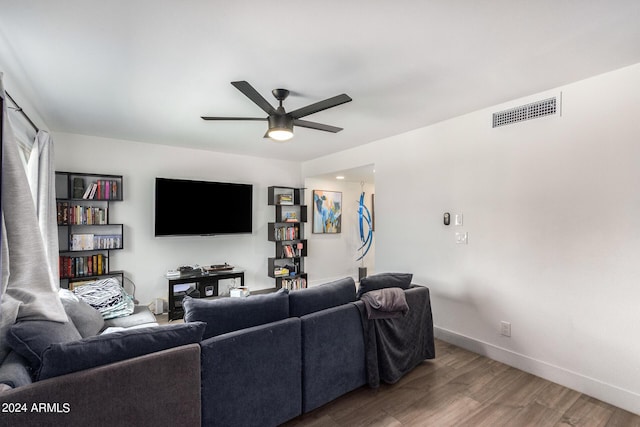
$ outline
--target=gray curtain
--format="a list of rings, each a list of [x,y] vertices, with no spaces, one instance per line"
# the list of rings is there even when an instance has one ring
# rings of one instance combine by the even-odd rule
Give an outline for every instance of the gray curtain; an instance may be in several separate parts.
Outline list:
[[[0,95],[4,99],[2,115],[3,120],[2,199],[2,278],[0,285],[0,360],[4,360],[7,350],[5,336],[9,327],[18,320],[47,320],[66,323],[67,318],[58,294],[59,284],[57,274],[57,237],[53,238],[52,232],[56,232],[55,187],[51,141],[47,138],[40,136],[36,138],[30,157],[37,156],[39,173],[37,194],[33,198],[27,175],[24,159],[12,130],[11,118],[8,114],[6,98],[0,73]],[[39,144],[46,139],[47,143]]]

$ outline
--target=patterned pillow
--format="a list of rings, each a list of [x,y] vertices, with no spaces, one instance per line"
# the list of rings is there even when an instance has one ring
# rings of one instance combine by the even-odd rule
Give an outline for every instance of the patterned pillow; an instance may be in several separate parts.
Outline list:
[[[74,294],[94,308],[99,311],[104,319],[108,319],[130,315],[134,312],[135,305],[131,296],[126,293],[116,278],[111,277],[80,286],[74,289]]]

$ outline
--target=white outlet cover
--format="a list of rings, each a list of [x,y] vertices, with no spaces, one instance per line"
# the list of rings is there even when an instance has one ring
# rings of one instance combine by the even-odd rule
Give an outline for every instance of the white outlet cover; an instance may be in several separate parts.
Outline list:
[[[460,212],[460,214],[455,214],[454,221],[454,225],[458,226],[462,226],[463,224],[463,216]]]
[[[466,232],[456,232],[455,237],[456,235],[456,243],[459,244],[468,244],[468,233]]]

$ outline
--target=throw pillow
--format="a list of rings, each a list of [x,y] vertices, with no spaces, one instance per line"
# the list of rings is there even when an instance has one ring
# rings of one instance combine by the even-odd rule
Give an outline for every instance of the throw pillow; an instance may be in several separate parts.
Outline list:
[[[41,320],[32,320],[28,321],[19,321],[10,328],[6,336],[7,342],[14,351],[26,359],[33,374],[39,370],[42,360],[42,354],[46,348],[55,343],[64,343],[79,340],[82,338],[72,322],[61,323],[57,322]]]
[[[74,289],[73,293],[101,313],[103,319],[107,319],[129,315],[133,313],[135,305],[131,296],[126,293],[116,278],[111,277],[80,286]]]
[[[290,314],[291,317],[301,317],[307,314],[355,301],[356,297],[355,285],[354,278],[347,277],[342,279],[305,289],[298,290],[289,294]]]
[[[83,300],[78,297],[71,291],[67,289],[59,289],[59,295],[66,313],[75,326],[82,338],[97,335],[104,327],[105,322],[100,312],[92,307]]]
[[[83,339],[79,341],[55,344],[48,347],[42,354],[42,364],[36,379],[41,380],[112,363],[183,345],[201,342],[205,326],[203,322],[194,322],[169,325],[165,325],[125,330]]]
[[[204,339],[226,333],[289,318],[289,295],[287,289],[281,289],[277,292],[263,295],[254,295],[242,298],[227,298],[207,299],[184,297],[183,301],[184,315],[184,322],[202,321],[207,324],[204,335]]]
[[[361,279],[357,294],[357,299],[360,299],[363,294],[370,291],[384,288],[397,287],[404,289],[408,289],[411,285],[412,277],[412,273],[395,273],[391,272],[387,273],[380,273]]]

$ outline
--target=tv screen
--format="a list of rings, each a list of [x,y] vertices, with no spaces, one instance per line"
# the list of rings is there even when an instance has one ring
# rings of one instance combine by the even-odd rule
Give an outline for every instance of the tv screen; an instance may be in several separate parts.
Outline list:
[[[252,185],[244,184],[162,178],[156,178],[155,187],[155,236],[210,235],[252,233]]]

